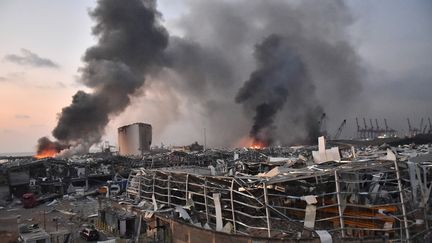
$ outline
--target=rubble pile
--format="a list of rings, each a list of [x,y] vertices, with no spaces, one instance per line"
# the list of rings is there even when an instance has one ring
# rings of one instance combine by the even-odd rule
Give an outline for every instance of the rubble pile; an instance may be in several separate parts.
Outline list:
[[[287,242],[298,240],[307,242],[356,241],[359,237],[372,242],[385,240],[404,241],[430,240],[429,226],[431,219],[430,203],[432,184],[431,171],[432,165],[431,146],[410,144],[393,147],[387,144],[375,145],[326,144],[321,137],[318,146],[272,147],[259,149],[241,148],[228,150],[208,149],[204,151],[152,151],[140,157],[125,157],[106,154],[92,154],[61,159],[8,158],[0,165],[2,204],[9,210],[19,207],[54,207],[56,211],[69,218],[77,217],[77,212],[71,209],[66,210],[58,207],[66,202],[73,204],[83,201],[96,205],[88,216],[78,212],[81,222],[94,218],[96,227],[109,235],[124,237],[138,241],[147,237],[165,240],[180,237],[183,232],[188,232],[186,237],[208,237],[217,241],[228,235],[237,239],[268,239],[272,242]]]
[[[219,159],[219,171],[211,166],[207,168],[185,167],[150,169],[133,169],[128,178],[127,199],[142,212],[152,212],[170,218],[177,218],[188,224],[205,229],[253,237],[267,237],[275,239],[323,239],[329,236],[334,239],[354,240],[358,238],[374,240],[417,240],[426,238],[430,221],[430,191],[432,187],[430,169],[432,165],[429,145],[409,145],[392,148],[385,145],[353,148],[348,146],[340,151],[341,157],[339,161],[313,161],[312,151],[317,147],[283,148],[268,148],[260,150],[241,149],[233,151],[233,159],[227,160]]]

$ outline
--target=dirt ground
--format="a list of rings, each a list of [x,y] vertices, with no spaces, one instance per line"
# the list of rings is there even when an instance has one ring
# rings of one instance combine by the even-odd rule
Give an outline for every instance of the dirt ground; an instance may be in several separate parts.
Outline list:
[[[44,228],[52,236],[51,243],[63,242],[63,235],[68,232],[72,233],[70,242],[76,243],[85,241],[79,237],[79,231],[86,225],[91,225],[96,221],[97,217],[88,217],[97,214],[98,210],[98,202],[96,198],[90,197],[79,199],[56,199],[58,202],[50,206],[46,203],[37,206],[33,208],[27,209],[23,208],[21,204],[12,204],[1,209],[0,210],[0,242],[16,242],[18,237],[18,224],[38,224],[40,228]],[[107,237],[100,231],[101,236],[99,240],[103,240]]]

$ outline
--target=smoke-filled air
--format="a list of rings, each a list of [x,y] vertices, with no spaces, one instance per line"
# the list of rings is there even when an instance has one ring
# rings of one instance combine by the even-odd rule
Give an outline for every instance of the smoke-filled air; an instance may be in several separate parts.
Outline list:
[[[341,0],[331,0],[316,4],[313,0],[299,1],[276,0],[272,1],[248,0],[222,1],[187,1],[188,11],[176,20],[175,26],[181,34],[177,35],[168,32],[164,26],[163,17],[157,10],[157,2],[152,0],[99,0],[96,7],[88,12],[95,23],[92,32],[97,39],[97,44],[87,49],[83,57],[83,66],[79,71],[81,83],[90,88],[91,92],[78,91],[72,98],[72,103],[61,110],[53,135],[58,141],[48,143],[46,137],[40,140],[38,151],[43,151],[44,147],[54,148],[62,155],[87,152],[90,146],[99,142],[104,135],[107,124],[131,105],[138,106],[136,97],[154,91],[167,97],[164,107],[176,115],[168,115],[162,111],[152,113],[161,124],[169,124],[192,114],[198,114],[200,122],[206,124],[208,144],[215,147],[250,146],[241,141],[269,145],[313,142],[319,134],[319,119],[324,112],[345,112],[361,89],[361,82],[364,71],[347,29],[355,22],[349,10]],[[200,130],[202,125],[191,119],[191,123]],[[180,109],[179,101],[191,109]],[[157,128],[159,124],[151,124]]]
[[[291,114],[287,119],[293,118],[305,123],[305,129],[307,133],[307,138],[313,138],[319,136],[318,117],[322,113],[322,109],[317,103],[315,95],[315,87],[307,72],[307,68],[295,47],[289,39],[276,35],[272,35],[256,46],[255,55],[257,66],[257,70],[251,73],[250,77],[239,91],[236,97],[237,102],[243,104],[246,110],[253,114],[253,124],[249,135],[254,139],[254,143],[268,145],[272,144],[276,128],[274,122],[280,110],[286,108],[290,110]]]
[[[69,148],[62,153],[80,153],[87,152],[91,145],[99,142],[111,117],[121,113],[130,103],[130,97],[144,84],[146,73],[151,69],[158,66],[162,60],[162,53],[168,42],[167,31],[158,23],[159,15],[155,8],[155,3],[151,1],[130,0],[126,1],[106,0],[99,0],[95,9],[89,14],[96,23],[91,32],[99,39],[97,45],[89,48],[84,55],[83,60],[85,64],[80,70],[81,77],[80,82],[93,90],[90,94],[80,90],[72,97],[72,104],[67,107],[63,108],[58,118],[58,122],[52,133],[59,143],[67,145]],[[39,143],[40,146],[47,143]]]

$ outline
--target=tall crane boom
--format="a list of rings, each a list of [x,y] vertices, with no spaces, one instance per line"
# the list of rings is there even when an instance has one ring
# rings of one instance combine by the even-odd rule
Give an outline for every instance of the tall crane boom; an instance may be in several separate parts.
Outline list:
[[[364,118],[363,117],[364,129],[364,138],[366,139],[368,136],[368,128],[366,123],[366,119]]]
[[[384,118],[385,128],[385,132],[387,133],[389,129],[388,130],[388,126],[386,118]]]
[[[421,120],[419,129],[420,129],[419,133],[421,133],[423,129],[424,118],[422,116]]]
[[[322,114],[318,123],[319,125],[319,130],[321,134],[322,135],[326,136],[325,125],[326,113],[322,113]]]
[[[362,138],[364,138],[364,130],[362,130],[359,124],[358,118],[356,117],[357,133],[357,137]]]
[[[371,125],[370,129],[369,134],[370,132],[370,137],[371,139],[375,138],[375,131],[373,126],[372,119],[370,119],[370,127]]]
[[[429,130],[428,133],[432,133],[432,125],[430,117],[428,119],[429,126]]]
[[[409,131],[409,135],[412,136],[413,134],[412,135],[413,132],[411,124],[409,118],[407,118],[408,125]]]
[[[346,123],[346,119],[345,118],[337,130],[334,136],[334,138],[335,140],[339,138]]]
[[[360,127],[357,116],[356,118],[357,132],[360,132]]]

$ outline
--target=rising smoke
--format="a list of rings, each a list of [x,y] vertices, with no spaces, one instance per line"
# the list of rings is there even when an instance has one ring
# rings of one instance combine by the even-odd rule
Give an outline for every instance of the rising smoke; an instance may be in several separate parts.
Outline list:
[[[119,1],[115,0],[99,0],[95,9],[89,14],[97,24],[93,27],[93,33],[98,39],[98,44],[88,49],[83,58],[85,65],[81,70],[81,82],[86,86],[92,89],[93,93],[87,93],[79,90],[74,96],[70,106],[63,108],[59,116],[58,123],[53,132],[54,137],[64,144],[71,144],[73,149],[82,150],[73,152],[87,152],[92,144],[99,142],[106,126],[111,116],[119,114],[129,105],[131,96],[144,84],[146,73],[158,66],[162,59],[162,53],[168,43],[168,38],[165,29],[158,24],[159,14],[155,8],[155,1],[151,0],[142,1],[138,0]]]
[[[348,28],[354,21],[349,11],[342,1],[337,0],[320,2],[306,0],[302,1],[278,1],[239,0],[235,1],[188,1],[189,12],[176,23],[183,33],[182,38],[171,37],[168,52],[176,62],[170,67],[181,77],[172,84],[187,102],[198,104],[205,121],[208,125],[210,144],[221,146],[232,143],[249,132],[244,128],[250,125],[249,134],[257,140],[266,143],[280,143],[285,144],[315,141],[319,132],[318,119],[324,111],[329,114],[342,116],[361,89],[362,66],[354,47],[350,43]],[[232,104],[237,101],[240,105]]]
[[[67,144],[63,144],[59,142],[55,141],[54,142],[49,139],[50,138],[44,137],[42,137],[38,139],[38,143],[37,154],[40,154],[44,152],[45,151],[52,151],[56,153],[63,150],[68,148],[68,146]]]
[[[63,108],[53,135],[63,144],[73,144],[72,148],[81,148],[85,151],[91,145],[100,141],[107,123],[115,116],[120,114],[131,102],[131,96],[146,93],[155,93],[172,97],[163,100],[161,107],[170,112],[138,110],[143,114],[162,124],[178,123],[184,125],[193,123],[197,131],[190,131],[190,137],[201,137],[202,126],[207,126],[207,142],[212,146],[231,146],[242,137],[249,135],[256,140],[268,144],[285,144],[315,140],[318,133],[318,119],[324,111],[328,114],[344,113],[361,89],[362,66],[354,47],[350,43],[348,29],[354,20],[342,0],[332,0],[318,3],[312,0],[293,1],[279,0],[270,1],[250,0],[216,1],[185,1],[189,11],[177,20],[175,24],[182,36],[169,35],[159,23],[160,15],[156,10],[156,2],[151,0],[130,0],[126,1],[100,0],[96,8],[89,13],[96,22],[93,33],[98,39],[98,43],[87,50],[83,59],[85,64],[81,71],[81,82],[94,91],[90,93],[80,91],[75,94],[71,105]],[[139,109],[146,104],[132,104]],[[170,92],[161,92],[166,87]]]
[[[286,101],[296,105],[291,108],[298,108],[302,110],[302,117],[298,116],[294,117],[304,122],[308,125],[307,129],[308,137],[317,137],[319,132],[318,122],[313,122],[318,120],[322,108],[316,104],[315,87],[307,72],[306,67],[297,50],[291,43],[289,39],[276,35],[272,35],[256,46],[255,55],[257,62],[257,70],[252,73],[249,79],[239,91],[236,97],[236,102],[243,104],[246,109],[254,110],[254,122],[249,135],[254,139],[256,143],[267,145],[272,144],[275,133],[274,121],[279,111],[284,108]],[[312,122],[307,120],[312,118]]]

